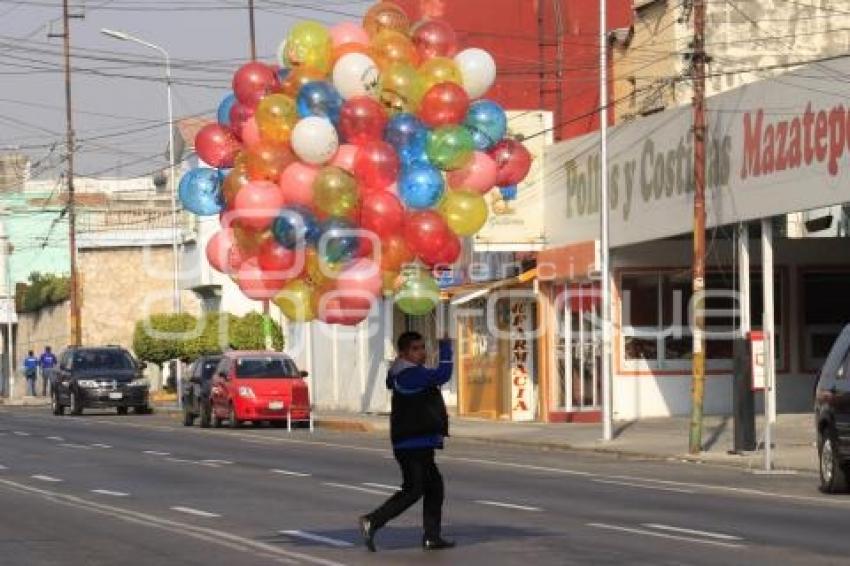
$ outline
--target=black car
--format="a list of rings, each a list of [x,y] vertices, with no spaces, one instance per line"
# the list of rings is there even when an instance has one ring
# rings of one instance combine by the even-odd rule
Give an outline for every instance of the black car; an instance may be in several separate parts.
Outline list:
[[[150,413],[148,381],[143,378],[144,363],[137,363],[126,349],[115,346],[103,347],[73,347],[63,351],[59,358],[59,364],[51,379],[53,384],[52,407],[54,415],[63,415],[67,406],[73,415],[80,415],[85,408],[115,408],[119,414],[127,414],[129,408],[133,408],[136,413]]]
[[[818,443],[820,487],[823,492],[833,493],[847,491],[850,477],[850,326],[846,326],[836,340],[822,368],[816,388],[815,399],[815,411]]]
[[[222,356],[211,355],[200,357],[190,366],[188,378],[185,382],[182,394],[183,422],[185,426],[192,426],[196,417],[200,417],[200,426],[205,428],[211,425],[211,415],[210,394],[215,371]]]

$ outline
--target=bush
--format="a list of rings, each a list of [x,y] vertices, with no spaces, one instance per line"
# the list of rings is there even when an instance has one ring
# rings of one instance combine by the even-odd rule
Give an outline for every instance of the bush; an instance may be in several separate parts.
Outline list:
[[[70,295],[70,277],[51,274],[43,274],[34,271],[28,278],[28,283],[16,285],[16,311],[21,312],[35,312],[45,307],[59,304],[69,299]]]
[[[139,359],[156,364],[160,366],[168,360],[177,359],[186,359],[187,352],[191,350],[189,344],[199,341],[201,337],[179,338],[177,337],[190,335],[197,328],[198,320],[190,314],[156,314],[143,321],[137,322],[134,333],[133,342],[133,349]]]
[[[261,350],[265,348],[264,316],[258,313],[249,313],[244,316],[235,320],[230,327],[230,344],[234,349],[243,350]],[[268,321],[271,326],[272,343],[275,350],[282,350],[284,342],[280,326],[274,321],[269,318]]]

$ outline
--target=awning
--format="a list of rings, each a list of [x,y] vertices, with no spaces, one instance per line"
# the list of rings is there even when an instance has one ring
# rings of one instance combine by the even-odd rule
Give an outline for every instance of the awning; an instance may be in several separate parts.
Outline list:
[[[446,289],[441,292],[441,299],[450,301],[451,305],[461,305],[483,296],[494,290],[511,286],[524,284],[537,279],[537,269],[533,268],[522,273],[514,277],[493,281],[489,281],[475,284],[462,285]]]

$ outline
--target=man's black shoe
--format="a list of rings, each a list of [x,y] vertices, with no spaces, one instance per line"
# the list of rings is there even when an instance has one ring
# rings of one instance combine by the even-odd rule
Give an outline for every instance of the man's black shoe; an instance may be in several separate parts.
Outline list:
[[[374,542],[374,536],[375,532],[372,527],[371,520],[366,516],[361,516],[358,520],[360,531],[365,545],[370,552],[376,552],[376,548]]]
[[[438,550],[447,549],[455,547],[456,542],[448,540],[438,537],[435,538],[423,538],[422,546],[426,550]]]

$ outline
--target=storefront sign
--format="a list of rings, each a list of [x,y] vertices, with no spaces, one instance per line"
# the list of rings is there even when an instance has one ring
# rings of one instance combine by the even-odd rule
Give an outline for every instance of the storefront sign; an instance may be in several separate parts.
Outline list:
[[[508,112],[509,135],[520,135],[527,138],[523,143],[533,156],[532,167],[527,177],[518,187],[504,188],[494,188],[485,195],[489,210],[489,216],[486,224],[473,240],[475,251],[531,251],[541,249],[543,242],[543,192],[544,152],[547,145],[552,143],[552,113],[539,111]]]
[[[709,227],[834,205],[850,201],[850,105],[846,105],[846,93],[836,86],[835,77],[850,73],[850,60],[842,60],[811,65],[770,80],[759,81],[708,99],[708,126],[706,174],[706,214]],[[609,140],[609,188],[611,212],[611,244],[616,247],[688,233],[693,227],[693,111],[689,105],[613,127]],[[599,238],[600,176],[598,133],[548,147],[545,155],[544,192],[547,247],[594,240]]]
[[[511,418],[515,421],[533,421],[535,416],[533,379],[534,371],[533,364],[534,360],[531,337],[532,327],[532,309],[535,303],[519,300],[512,300],[510,304],[510,342],[511,402]]]

